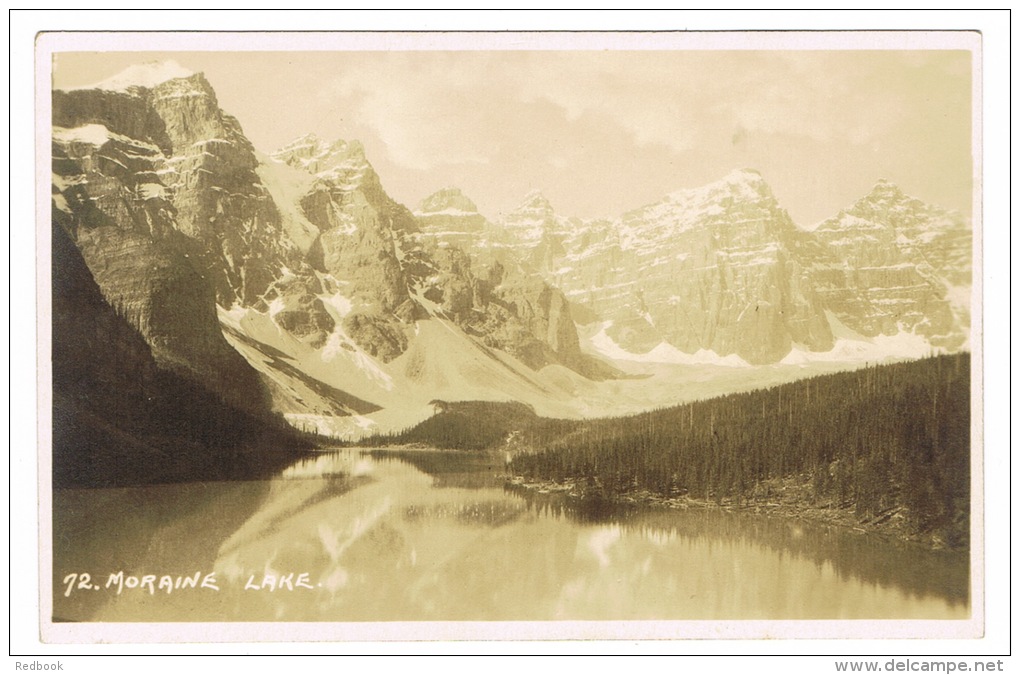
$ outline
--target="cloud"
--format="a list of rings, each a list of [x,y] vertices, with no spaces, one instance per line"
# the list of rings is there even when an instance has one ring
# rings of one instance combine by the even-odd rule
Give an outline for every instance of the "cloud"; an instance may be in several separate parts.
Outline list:
[[[336,56],[328,75],[317,80],[321,102],[355,125],[344,131],[367,142],[375,163],[387,164],[386,182],[419,200],[432,185],[453,182],[490,192],[493,209],[502,209],[520,188],[557,186],[577,210],[605,211],[608,201],[649,200],[661,193],[711,180],[736,166],[756,166],[793,185],[805,185],[827,171],[831,183],[843,185],[849,171],[876,171],[895,157],[901,174],[937,151],[930,138],[946,139],[941,146],[964,149],[935,162],[946,168],[969,146],[966,109],[943,123],[938,117],[961,91],[970,91],[965,55],[888,52],[641,51],[396,52],[348,53]]]
[[[747,135],[766,134],[804,137],[819,143],[848,142],[860,145],[875,141],[903,122],[910,112],[900,88],[904,82],[889,77],[891,57],[886,53],[812,52],[591,52],[396,52],[349,57],[323,94],[371,130],[384,142],[392,161],[409,168],[426,169],[443,164],[482,164],[524,135],[546,133],[546,127],[525,128],[523,120],[553,126],[597,119],[609,133],[627,135],[636,146],[661,145],[680,155],[706,143],[730,143],[735,128]],[[540,119],[534,112],[545,104],[560,112]]]
[[[320,96],[348,111],[350,116],[374,132],[384,144],[391,160],[407,168],[426,170],[442,164],[485,164],[499,149],[498,139],[485,119],[493,97],[498,94],[484,78],[484,72],[472,58],[456,58],[446,53],[388,53],[355,60],[333,79]]]

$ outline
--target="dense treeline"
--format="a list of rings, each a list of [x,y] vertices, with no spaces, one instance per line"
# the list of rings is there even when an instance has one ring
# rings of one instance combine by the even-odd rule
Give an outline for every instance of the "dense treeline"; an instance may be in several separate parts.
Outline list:
[[[761,390],[736,394],[626,417],[578,421],[541,418],[528,406],[518,403],[433,401],[437,414],[411,429],[366,440],[368,444],[424,444],[440,448],[464,450],[506,449],[515,455],[510,470],[530,480],[572,481],[591,496],[611,496],[642,489],[657,495],[735,503],[771,501],[779,480],[792,478],[807,486],[808,497],[815,506],[852,509],[860,521],[878,521],[898,513],[910,531],[936,536],[952,548],[966,546],[969,540],[970,464],[970,358],[964,353],[821,376]]]
[[[358,445],[424,444],[444,449],[467,450],[480,450],[498,448],[537,447],[562,436],[577,427],[579,422],[538,417],[531,406],[517,402],[498,402],[476,401],[450,402],[435,400],[432,404],[437,414],[411,428],[391,434],[378,435],[359,441]]]
[[[614,494],[642,488],[661,495],[742,502],[752,496],[767,499],[768,480],[798,475],[809,480],[814,501],[840,507],[853,507],[860,518],[876,518],[899,509],[914,532],[935,533],[951,546],[965,546],[969,538],[970,394],[969,354],[958,354],[808,379],[763,390],[732,395],[625,418],[587,421],[562,438],[535,447],[541,451],[515,457],[512,470],[530,479],[584,481],[589,489]]]

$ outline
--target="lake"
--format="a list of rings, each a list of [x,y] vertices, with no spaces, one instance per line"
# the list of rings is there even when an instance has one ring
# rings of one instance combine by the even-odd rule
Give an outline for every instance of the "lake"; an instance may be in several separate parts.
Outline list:
[[[298,461],[272,480],[196,483],[132,488],[55,491],[53,505],[54,621],[331,621],[841,619],[965,619],[970,616],[968,554],[939,551],[842,528],[781,517],[707,509],[672,509],[577,500],[561,494],[542,494],[506,485],[502,456],[419,451],[391,453],[344,450]]]

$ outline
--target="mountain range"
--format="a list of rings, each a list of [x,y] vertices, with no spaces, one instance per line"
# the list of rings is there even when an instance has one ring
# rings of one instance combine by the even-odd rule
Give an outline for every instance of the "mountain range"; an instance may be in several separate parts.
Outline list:
[[[885,180],[840,213],[810,229],[797,227],[758,172],[743,168],[701,188],[678,191],[612,219],[586,220],[560,215],[541,193],[532,193],[512,212],[492,222],[456,186],[439,190],[411,209],[390,198],[360,142],[303,136],[268,155],[255,150],[236,119],[220,109],[215,92],[203,75],[151,64],[90,88],[53,91],[53,279],[82,260],[103,302],[138,335],[117,359],[97,360],[105,373],[113,363],[174,374],[244,414],[282,413],[297,427],[345,435],[376,427],[398,427],[429,415],[434,400],[516,400],[532,404],[544,414],[574,417],[645,408],[698,394],[693,384],[725,370],[726,387],[746,387],[767,377],[794,379],[806,364],[854,364],[969,349],[972,226],[962,216],[913,199]],[[54,353],[80,341],[81,321],[60,321],[54,299]],[[61,397],[71,415],[82,413],[88,393],[81,386]],[[115,381],[90,373],[90,387]],[[75,362],[88,370],[86,353],[75,351]]]

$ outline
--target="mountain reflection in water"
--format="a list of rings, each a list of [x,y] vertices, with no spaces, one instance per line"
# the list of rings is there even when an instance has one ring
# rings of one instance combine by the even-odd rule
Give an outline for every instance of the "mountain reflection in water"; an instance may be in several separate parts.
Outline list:
[[[54,494],[54,618],[83,621],[258,621],[762,619],[961,619],[969,616],[967,555],[934,551],[836,527],[762,515],[697,509],[681,510],[621,505],[504,487],[502,462],[492,456],[434,452],[366,453],[351,450],[302,460],[271,481],[195,484],[107,490],[63,490]],[[87,571],[101,585],[119,569],[127,575],[175,575],[214,572],[219,589],[150,593],[139,589],[74,591],[65,598],[67,573]]]

